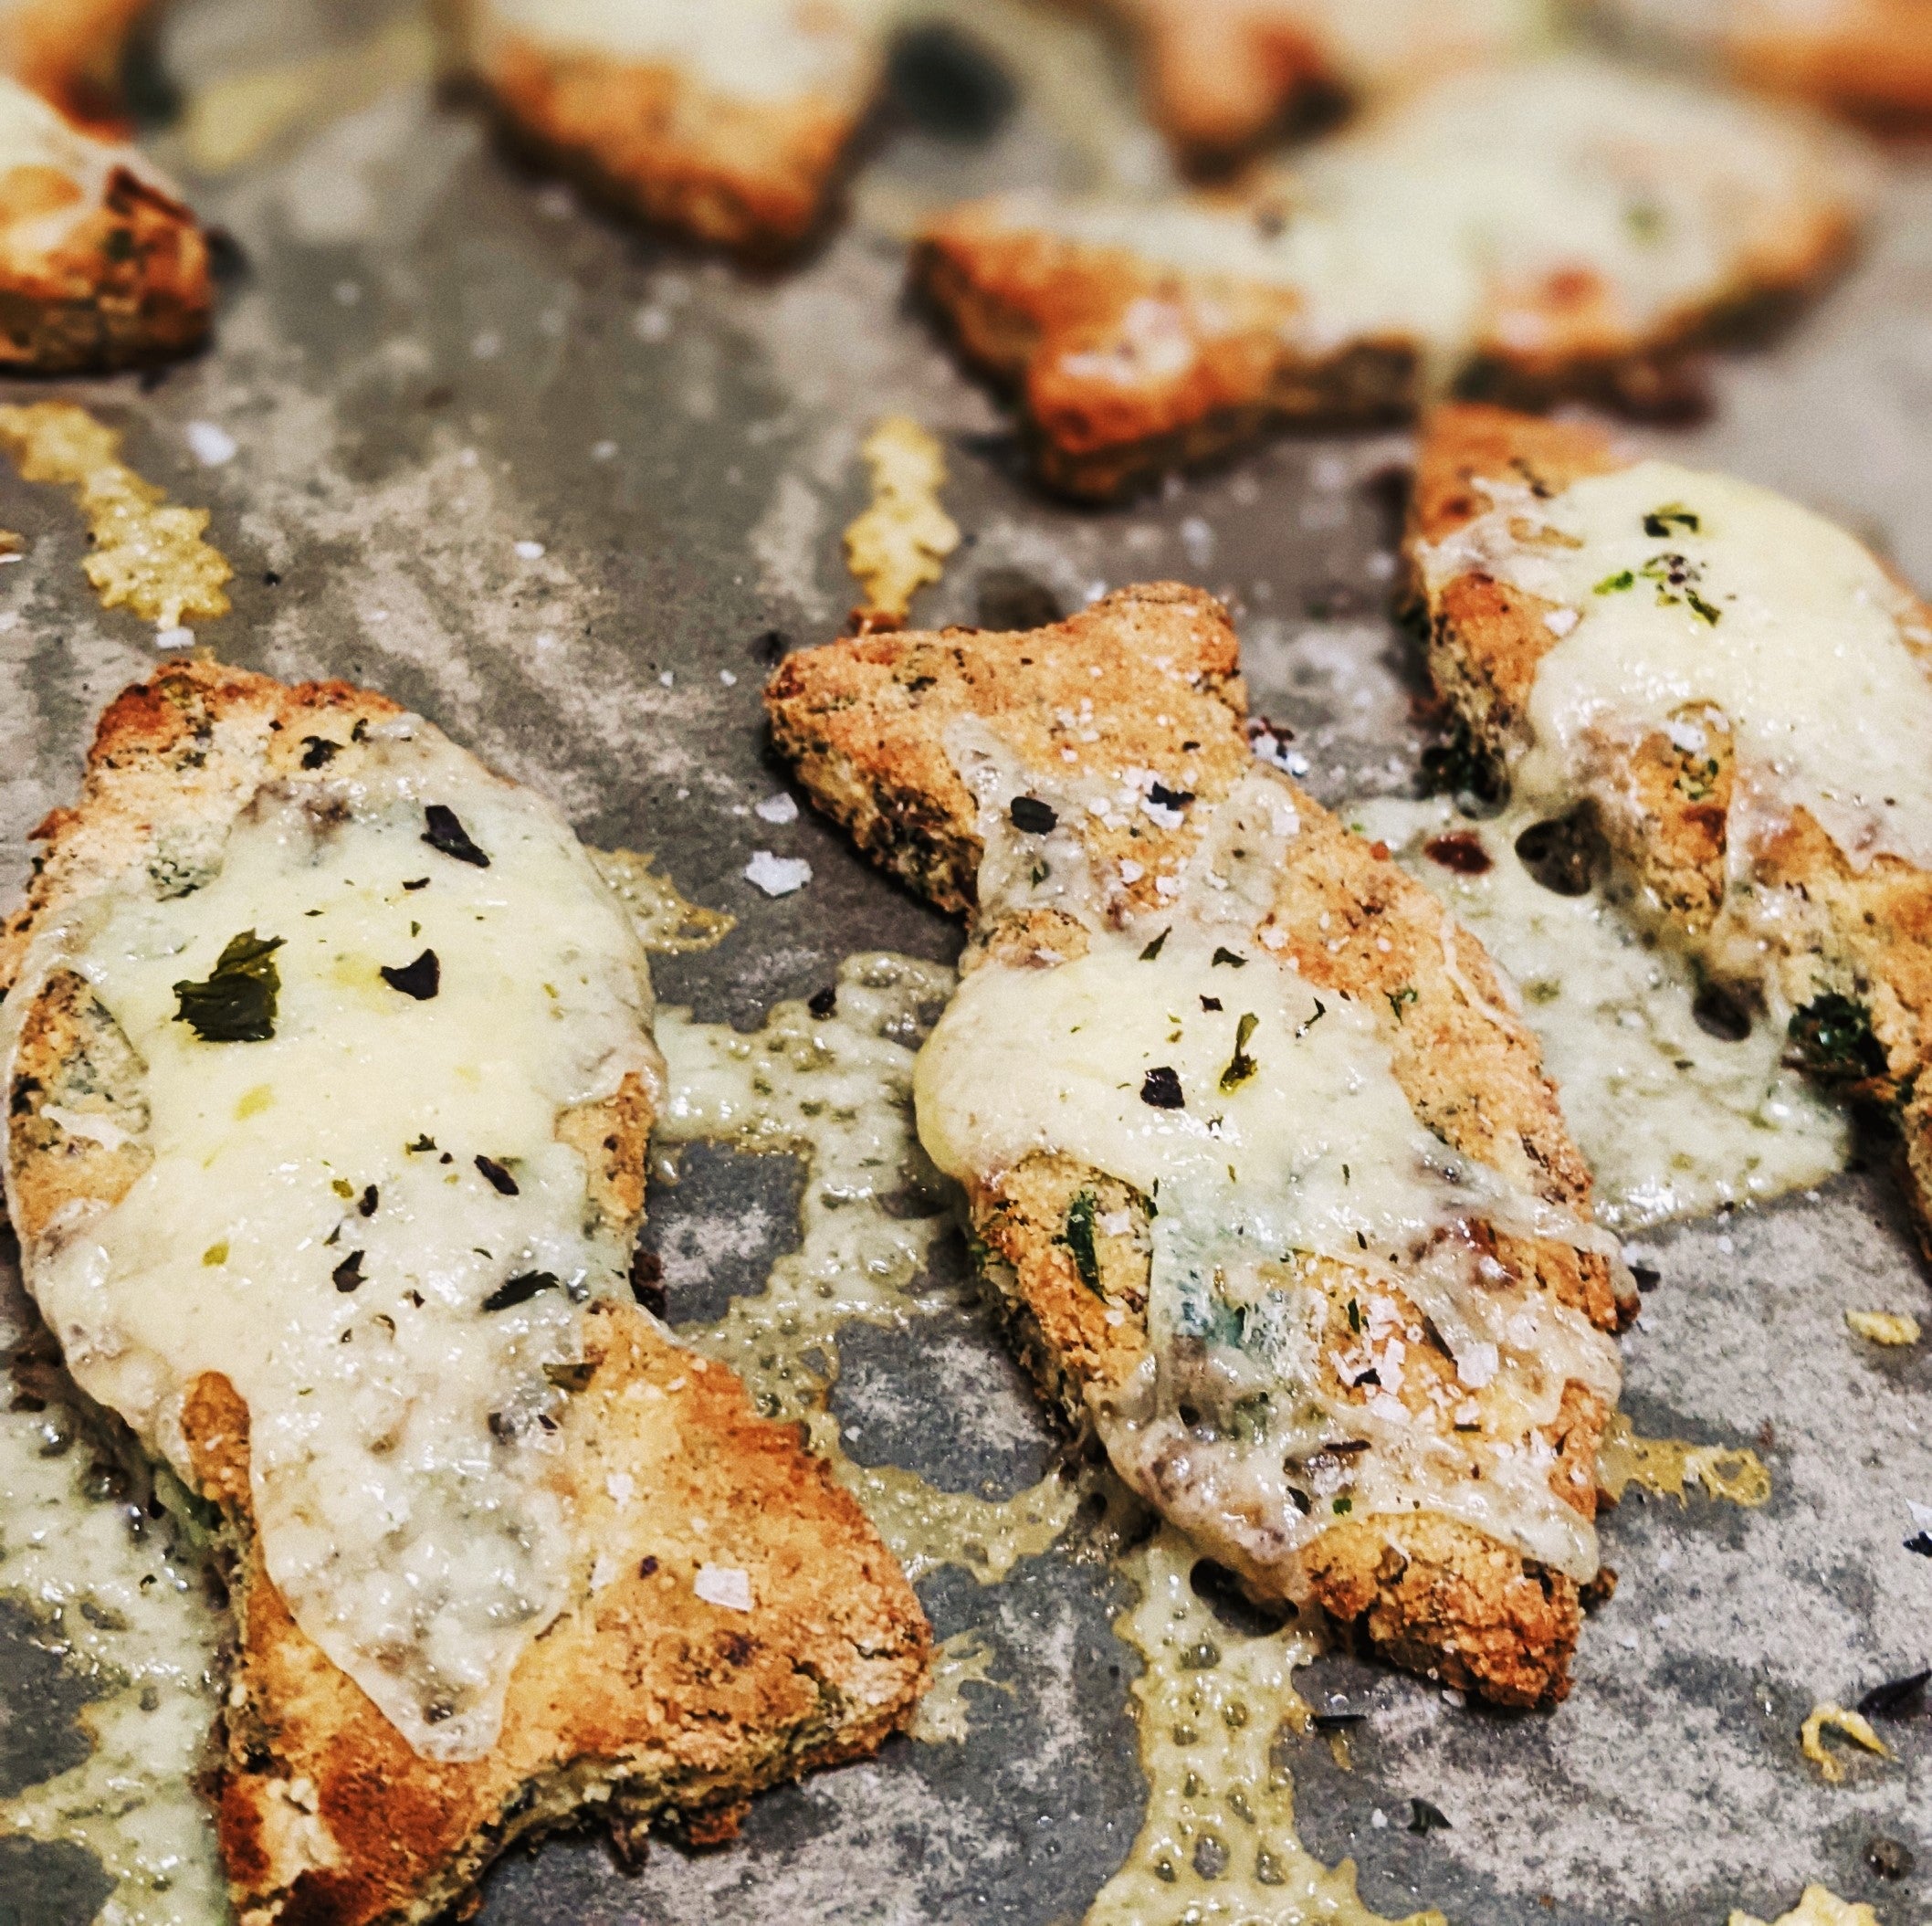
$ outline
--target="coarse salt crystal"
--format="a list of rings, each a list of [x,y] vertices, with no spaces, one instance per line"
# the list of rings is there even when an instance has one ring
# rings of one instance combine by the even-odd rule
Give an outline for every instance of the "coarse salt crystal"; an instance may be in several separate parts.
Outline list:
[[[184,431],[190,450],[203,467],[218,467],[232,459],[237,452],[237,445],[233,437],[215,423],[196,420],[187,424]]]
[[[1580,617],[1578,611],[1565,606],[1548,610],[1543,616],[1544,625],[1549,631],[1559,637],[1566,637],[1577,626]]]
[[[798,820],[799,809],[795,800],[790,794],[782,792],[766,798],[754,805],[754,813],[761,819],[772,825],[785,825]]]
[[[809,862],[803,858],[781,857],[771,851],[760,850],[754,853],[742,872],[745,879],[769,896],[775,898],[796,892],[810,882],[813,873]]]
[[[514,552],[520,560],[534,561],[541,558],[546,553],[545,545],[540,542],[532,540],[520,540],[514,545]]]
[[[747,1613],[751,1612],[753,1602],[749,1574],[742,1570],[707,1563],[700,1566],[694,1581],[694,1590],[700,1598],[719,1607]]]

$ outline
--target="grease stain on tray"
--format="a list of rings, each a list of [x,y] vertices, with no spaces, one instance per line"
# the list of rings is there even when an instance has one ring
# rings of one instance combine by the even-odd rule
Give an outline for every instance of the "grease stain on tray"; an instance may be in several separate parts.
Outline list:
[[[909,1735],[924,1743],[963,1743],[971,1730],[971,1703],[963,1694],[969,1684],[1013,1697],[1013,1686],[991,1676],[991,1667],[997,1654],[977,1628],[970,1628],[942,1641],[933,1651],[931,1685],[918,1710]]]
[[[736,917],[690,902],[659,868],[655,854],[621,848],[590,850],[593,865],[629,914],[639,941],[648,952],[679,955],[715,948],[736,927]]]

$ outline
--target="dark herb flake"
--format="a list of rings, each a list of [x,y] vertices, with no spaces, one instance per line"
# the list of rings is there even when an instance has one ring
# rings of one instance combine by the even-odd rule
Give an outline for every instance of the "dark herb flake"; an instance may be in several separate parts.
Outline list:
[[[1101,1294],[1100,1272],[1096,1244],[1096,1196],[1091,1190],[1081,1190],[1073,1199],[1067,1209],[1064,1241],[1072,1254],[1076,1268],[1083,1284],[1097,1295]]]
[[[1211,960],[1211,967],[1223,965],[1238,968],[1244,967],[1248,959],[1224,947],[1216,947]]]
[[[334,1267],[331,1274],[334,1284],[339,1292],[352,1293],[364,1280],[362,1269],[365,1253],[359,1249],[352,1252]]]
[[[1635,578],[1633,572],[1628,568],[1606,576],[1594,586],[1593,593],[1600,595],[1627,591],[1633,586]]]
[[[518,1184],[509,1171],[500,1163],[487,1156],[479,1154],[474,1159],[475,1166],[497,1192],[503,1195],[513,1196],[520,1195]]]
[[[1402,1021],[1405,1005],[1418,1002],[1418,991],[1410,984],[1395,993],[1385,993],[1392,1013],[1398,1024]]]
[[[173,985],[179,1005],[175,1020],[189,1023],[200,1038],[212,1042],[264,1041],[273,1037],[280,977],[272,954],[284,942],[278,937],[261,939],[251,930],[232,939],[224,948],[209,978],[203,982],[181,981]]]
[[[364,1188],[358,1205],[359,1214],[365,1218],[373,1216],[378,1207],[379,1196],[377,1186],[372,1184]]]
[[[431,1000],[438,995],[440,984],[440,965],[436,951],[425,948],[412,963],[402,966],[380,966],[379,974],[391,987],[417,1001]]]
[[[1865,1693],[1858,1701],[1856,1710],[1865,1717],[1900,1718],[1916,1715],[1925,1708],[1925,1688],[1932,1677],[1932,1668],[1927,1668],[1883,1683]]]
[[[490,858],[469,837],[454,810],[440,803],[425,805],[425,815],[427,826],[422,840],[454,859],[482,868],[489,868]]]
[[[1255,1076],[1258,1068],[1256,1061],[1247,1054],[1246,1047],[1258,1025],[1258,1016],[1253,1013],[1244,1013],[1238,1020],[1234,1053],[1219,1079],[1219,1087],[1223,1093],[1232,1092]]]
[[[317,770],[329,763],[339,751],[341,745],[327,738],[312,735],[303,738],[304,750],[299,765],[305,770]]]
[[[1884,1077],[1889,1068],[1884,1047],[1873,1031],[1868,1010],[1855,999],[1828,992],[1795,1011],[1788,1025],[1789,1061],[1823,1079],[1842,1083],[1867,1083]]]
[[[430,879],[426,877],[404,881],[401,887],[407,892],[415,892],[429,886]]]
[[[1153,961],[1159,957],[1171,931],[1171,927],[1162,931],[1142,949],[1139,954],[1139,961]]]
[[[1310,1721],[1313,1730],[1319,1733],[1328,1733],[1350,1730],[1363,1723],[1367,1715],[1361,1711],[1343,1711],[1313,1712]]]
[[[544,1290],[557,1287],[558,1280],[554,1274],[537,1269],[511,1277],[483,1299],[480,1308],[484,1312],[492,1313],[526,1303]]]
[[[1146,1072],[1140,1092],[1141,1100],[1151,1107],[1171,1110],[1184,1108],[1184,1098],[1178,1074],[1171,1066],[1152,1067]]]
[[[1159,807],[1173,810],[1182,809],[1195,800],[1194,793],[1171,790],[1157,779],[1149,786],[1149,800]]]
[[[1034,835],[1045,835],[1055,828],[1058,821],[1057,813],[1046,803],[1032,796],[1016,796],[1010,805],[1009,815],[1014,826],[1024,833]]]
[[[1413,1835],[1423,1837],[1433,1831],[1452,1829],[1451,1823],[1444,1813],[1431,1802],[1418,1797],[1411,1797],[1412,1815],[1407,1830]]]
[[[1932,1531],[1922,1531],[1903,1542],[1904,1548],[1918,1555],[1932,1559]]]
[[[1674,527],[1693,534],[1700,531],[1699,515],[1678,503],[1671,503],[1645,514],[1643,519],[1643,532],[1654,538],[1665,537]]]
[[[1295,1036],[1297,1040],[1304,1036],[1327,1014],[1327,1008],[1318,998],[1315,998],[1313,1014],[1296,1029]]]

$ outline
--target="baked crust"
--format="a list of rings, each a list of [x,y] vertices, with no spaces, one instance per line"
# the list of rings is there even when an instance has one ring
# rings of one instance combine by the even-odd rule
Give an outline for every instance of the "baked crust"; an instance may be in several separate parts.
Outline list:
[[[1208,804],[1225,796],[1250,765],[1235,638],[1221,605],[1192,587],[1159,584],[1118,592],[1062,624],[1020,634],[956,630],[858,637],[788,657],[765,690],[773,736],[820,807],[848,828],[866,853],[945,909],[971,912],[981,847],[977,809],[943,746],[947,726],[966,714],[987,721],[1024,765],[1079,774],[1129,763]],[[1300,821],[1267,922],[1286,939],[1280,952],[1315,985],[1345,992],[1376,1016],[1399,1081],[1419,1119],[1454,1145],[1554,1203],[1588,1216],[1591,1178],[1563,1123],[1533,1036],[1508,1012],[1488,959],[1420,884],[1298,790]],[[1575,1582],[1454,1521],[1404,1514],[1336,1522],[1304,1554],[1305,1592],[1400,1661],[1508,1704],[1561,1698],[1581,1616]],[[1145,1204],[1126,1186],[1065,1156],[1036,1153],[968,1195],[973,1226],[1022,1356],[1045,1398],[1080,1426],[1095,1402],[1123,1385],[1147,1353],[1148,1250]],[[1549,1240],[1496,1240],[1503,1264],[1609,1331],[1620,1315],[1604,1261]],[[1127,911],[1156,908],[1153,877],[1191,850],[1196,829],[1093,821],[1081,833],[1096,863],[1116,864],[1129,852],[1146,873],[1121,891]],[[1595,1453],[1609,1408],[1575,1384],[1547,1438],[1558,1455],[1551,1488],[1586,1517],[1595,1513]],[[974,931],[974,946],[1011,955],[1078,953],[1086,931],[1055,911]],[[1092,1191],[1098,1290],[1082,1281],[1062,1230],[1079,1192]],[[1360,1273],[1330,1262],[1319,1281],[1340,1329]],[[1278,1596],[1278,1581],[1191,1527],[1260,1594]],[[1429,1366],[1417,1363],[1409,1395],[1424,1397]],[[1108,1233],[1123,1211],[1133,1227]],[[1409,1356],[1433,1353],[1429,1336]]]
[[[157,0],[8,0],[0,6],[0,69],[51,102],[73,121],[108,132],[123,127],[121,70],[131,38],[156,12]]]
[[[1932,1261],[1932,876],[1899,858],[1879,854],[1860,872],[1810,814],[1801,807],[1753,858],[1752,885],[1782,900],[1784,916],[1761,918],[1762,928],[1780,931],[1756,965],[1793,1010],[1828,995],[1847,997],[1864,1008],[1884,1056],[1883,1068],[1866,1065],[1856,1092],[1883,1101],[1899,1122],[1906,1187],[1923,1247]],[[1548,423],[1487,406],[1460,405],[1442,408],[1430,418],[1420,449],[1407,542],[1412,590],[1426,606],[1430,672],[1478,752],[1501,767],[1528,741],[1528,704],[1538,661],[1557,640],[1543,618],[1552,605],[1482,574],[1457,574],[1427,594],[1415,563],[1418,546],[1440,542],[1488,508],[1477,481],[1499,479],[1554,496],[1577,479],[1627,465],[1607,434],[1584,425]],[[1619,810],[1599,813],[1601,828],[1661,920],[1696,952],[1714,931],[1726,897],[1734,751],[1728,729],[1710,728],[1704,754],[1719,766],[1695,784],[1678,782],[1686,753],[1656,731],[1632,752]],[[1733,974],[1736,946],[1710,948],[1705,959],[1716,974]],[[1920,603],[1921,620],[1932,626],[1932,606]]]
[[[656,1825],[703,1843],[730,1837],[756,1790],[872,1750],[907,1721],[925,1683],[931,1637],[915,1596],[864,1513],[789,1428],[755,1417],[735,1373],[676,1344],[657,1322],[630,1304],[596,1304],[587,1315],[588,1383],[566,1406],[562,1478],[591,1545],[611,1564],[526,1651],[511,1677],[501,1737],[484,1759],[453,1765],[423,1759],[294,1622],[261,1563],[248,1502],[247,1411],[226,1378],[208,1373],[192,1386],[182,1423],[200,1494],[218,1505],[241,1645],[227,1694],[215,1797],[232,1898],[247,1926],[358,1926],[431,1919],[459,1900],[507,1843],[560,1826],[600,1818],[631,1848]],[[37,924],[109,879],[144,867],[157,892],[181,893],[212,858],[197,831],[226,823],[264,782],[302,783],[306,756],[332,781],[353,776],[364,726],[402,713],[392,701],[341,683],[284,684],[213,664],[176,663],[122,693],[102,716],[78,807],[54,811],[35,833],[43,847],[26,905],[0,930],[0,986],[12,986]],[[31,1283],[33,1245],[76,1199],[117,1202],[146,1164],[143,1146],[121,1141],[146,1124],[140,1060],[78,974],[55,972],[25,1017],[9,1100],[9,1184]],[[632,1232],[642,1217],[653,1097],[635,1074],[610,1099],[563,1114],[558,1134],[586,1154],[589,1205]],[[691,1587],[698,1565],[712,1560],[749,1574],[755,1608],[748,1614],[705,1602]],[[606,1480],[620,1467],[635,1480],[636,1501],[620,1506]],[[98,1135],[68,1130],[75,1110],[89,1112]]]

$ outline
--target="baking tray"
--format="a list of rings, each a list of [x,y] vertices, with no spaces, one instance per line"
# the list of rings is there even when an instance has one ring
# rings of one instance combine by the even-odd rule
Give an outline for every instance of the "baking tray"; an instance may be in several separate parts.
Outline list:
[[[757,279],[640,237],[504,161],[467,111],[432,86],[405,11],[373,0],[184,0],[170,18],[142,98],[182,109],[153,140],[238,250],[212,352],[160,377],[60,386],[121,427],[140,471],[214,513],[210,537],[236,563],[235,611],[199,637],[226,659],[289,678],[339,675],[382,689],[564,805],[587,841],[652,850],[688,896],[738,918],[718,948],[658,960],[662,1000],[741,1027],[825,984],[852,952],[950,958],[957,931],[862,863],[813,815],[773,826],[751,812],[786,784],[761,732],[758,685],[784,647],[835,634],[853,598],[838,533],[865,499],[856,441],[879,415],[906,411],[944,438],[963,544],[917,618],[966,621],[1019,570],[1068,607],[1123,582],[1179,575],[1230,598],[1255,708],[1292,728],[1323,800],[1411,790],[1424,741],[1417,650],[1387,614],[1402,437],[1282,440],[1221,473],[1104,513],[1056,506],[1026,486],[1007,417],[954,363],[902,295],[904,229],[933,197],[1031,179],[1158,178],[1159,149],[1134,120],[1120,53],[1088,24],[1001,0],[963,9],[1020,82],[1018,104],[992,138],[963,145],[902,121],[872,138],[848,224],[795,273]],[[1879,1353],[1847,1338],[1847,1309],[1923,1306],[1924,1286],[1896,1199],[1874,1163],[1771,1206],[1649,1235],[1660,1281],[1624,1346],[1628,1410],[1641,1433],[1755,1448],[1773,1480],[1761,1509],[1632,1493],[1602,1527],[1619,1590],[1585,1629],[1570,1701],[1553,1713],[1499,1716],[1343,1656],[1318,1660],[1301,1689],[1370,1711],[1343,1756],[1318,1735],[1283,1741],[1304,1843],[1326,1862],[1354,1857],[1364,1902],[1392,1917],[1430,1906],[1469,1926],[1650,1926],[1783,1910],[1815,1879],[1899,1926],[1932,1911],[1932,1738],[1923,1719],[1886,1727],[1898,1756],[1828,1786],[1797,1747],[1805,1712],[1932,1661],[1932,1562],[1902,1547],[1932,1489],[1924,1350]],[[998,1689],[966,1689],[963,1740],[914,1743],[761,1799],[737,1844],[697,1857],[663,1847],[628,1871],[590,1836],[514,1855],[488,1881],[485,1921],[1076,1921],[1125,1856],[1146,1804],[1129,1691],[1139,1660],[1112,1629],[1130,1587],[1076,1532],[991,1586],[954,1565],[920,1582],[939,1636],[979,1628]],[[1932,165],[1898,152],[1866,257],[1780,345],[1718,369],[1709,419],[1652,438],[1686,461],[1726,465],[1843,518],[1932,586]],[[26,536],[26,563],[0,573],[0,862],[10,894],[26,874],[25,831],[73,789],[95,711],[157,658],[151,635],[87,591],[79,521],[62,497],[0,475],[0,521]],[[933,1316],[845,1331],[834,1404],[855,1458],[910,1466],[944,1489],[1003,1493],[1041,1478],[1062,1447],[962,1281],[937,1278]],[[714,1317],[795,1238],[796,1166],[699,1146],[650,1205],[676,1321]],[[0,1604],[0,1794],[71,1762],[81,1688]],[[90,1918],[102,1889],[83,1855],[14,1841],[0,1851],[0,1923],[48,1926]],[[755,848],[808,859],[810,887],[772,901],[740,876]],[[1928,1870],[1884,1879],[1867,1857],[1874,1837],[1902,1841]],[[217,424],[239,452],[204,468],[185,431]],[[1412,1832],[1417,1797],[1452,1823]]]

